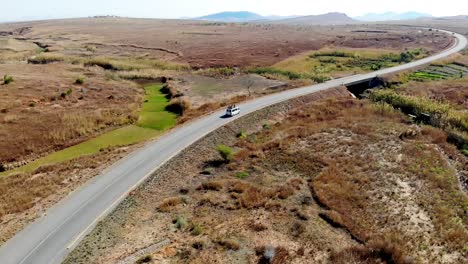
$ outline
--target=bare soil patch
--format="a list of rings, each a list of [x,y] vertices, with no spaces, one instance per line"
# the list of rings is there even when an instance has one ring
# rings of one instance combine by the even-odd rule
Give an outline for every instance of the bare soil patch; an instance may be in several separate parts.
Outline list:
[[[88,18],[86,19],[77,19],[31,22],[26,23],[30,30],[22,33],[22,37],[46,45],[50,51],[58,51],[71,55],[115,56],[119,57],[140,56],[148,58],[186,62],[195,67],[230,66],[267,66],[302,52],[316,50],[328,45],[356,48],[425,48],[430,51],[436,51],[448,46],[449,40],[443,34],[432,32],[434,34],[419,34],[418,30],[389,25],[384,33],[369,34],[361,31],[368,27],[360,25],[336,26],[291,26],[283,25],[215,23],[191,21],[114,18]],[[23,24],[1,24],[0,30],[11,31],[26,26]]]
[[[287,83],[280,81],[272,80],[256,75],[241,75],[233,76],[230,78],[218,78],[199,75],[187,75],[183,76],[179,76],[170,84],[175,87],[183,94],[189,98],[192,103],[194,108],[198,107],[209,102],[218,102],[230,97],[235,97],[235,96],[259,94],[277,91],[287,86]]]

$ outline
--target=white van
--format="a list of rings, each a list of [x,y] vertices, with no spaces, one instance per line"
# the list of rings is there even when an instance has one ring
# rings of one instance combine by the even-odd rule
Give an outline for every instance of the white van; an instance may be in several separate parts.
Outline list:
[[[232,105],[228,107],[226,111],[226,116],[230,116],[230,117],[240,114],[240,108],[235,105]]]

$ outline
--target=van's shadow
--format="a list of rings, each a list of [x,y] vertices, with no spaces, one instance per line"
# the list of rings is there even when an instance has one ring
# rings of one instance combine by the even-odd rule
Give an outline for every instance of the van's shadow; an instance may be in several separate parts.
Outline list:
[[[219,117],[223,119],[231,118],[232,117],[226,114],[223,115]]]

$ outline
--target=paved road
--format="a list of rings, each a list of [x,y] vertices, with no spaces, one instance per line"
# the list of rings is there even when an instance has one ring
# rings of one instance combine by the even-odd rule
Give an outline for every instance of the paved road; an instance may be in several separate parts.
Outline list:
[[[55,206],[47,211],[47,215],[39,219],[20,232],[0,248],[0,263],[7,264],[29,263],[34,264],[48,264],[59,263],[96,224],[122,201],[128,193],[138,185],[165,162],[196,141],[212,131],[244,115],[283,101],[315,92],[366,79],[426,64],[438,59],[446,57],[463,49],[467,44],[467,39],[461,35],[455,34],[457,41],[454,46],[436,55],[407,64],[370,73],[332,80],[324,83],[282,92],[246,102],[240,105],[242,112],[239,116],[229,119],[222,119],[223,111],[219,111],[178,128],[157,140],[150,143],[118,162],[74,192],[69,195]]]

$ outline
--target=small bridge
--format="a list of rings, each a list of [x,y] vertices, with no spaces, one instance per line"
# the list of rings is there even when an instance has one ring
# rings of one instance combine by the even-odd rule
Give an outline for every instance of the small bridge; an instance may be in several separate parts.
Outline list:
[[[381,78],[377,76],[378,77],[372,77],[370,78],[352,82],[344,84],[350,92],[359,98],[362,98],[362,95],[366,90],[385,85],[385,81]]]

